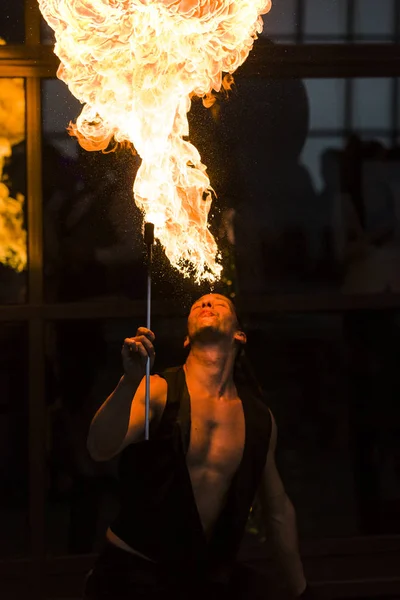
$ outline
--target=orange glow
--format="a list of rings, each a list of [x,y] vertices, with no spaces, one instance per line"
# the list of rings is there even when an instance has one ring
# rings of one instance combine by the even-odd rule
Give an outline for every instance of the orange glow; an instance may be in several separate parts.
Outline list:
[[[24,83],[22,79],[14,79],[0,78],[0,263],[4,264],[19,272],[23,271],[27,264],[27,243],[26,232],[23,226],[24,222],[23,213],[24,196],[18,193],[15,199],[10,197],[7,182],[3,175],[5,159],[11,156],[12,146],[22,141],[25,136],[25,100]]]
[[[209,100],[212,90],[219,91],[223,83],[222,73],[231,74],[245,61],[262,27],[261,15],[271,8],[271,0],[38,0],[43,16],[56,33],[55,52],[61,61],[58,76],[84,105],[81,114],[72,128],[82,146],[89,150],[105,149],[113,137],[118,142],[130,141],[143,159],[134,184],[135,201],[144,212],[146,220],[154,223],[156,237],[160,240],[171,263],[186,275],[192,272],[196,280],[205,279],[213,281],[220,277],[222,268],[218,261],[218,249],[207,223],[212,197],[210,182],[198,151],[187,139],[189,133],[187,116],[193,94]]]

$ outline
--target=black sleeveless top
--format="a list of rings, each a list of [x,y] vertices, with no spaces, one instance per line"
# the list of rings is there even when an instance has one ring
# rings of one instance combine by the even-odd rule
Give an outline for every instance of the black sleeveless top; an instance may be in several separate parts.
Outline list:
[[[120,512],[111,527],[112,531],[131,547],[157,562],[198,571],[217,572],[224,569],[233,563],[243,536],[250,509],[265,465],[271,433],[271,415],[265,404],[244,387],[236,385],[243,406],[245,422],[245,444],[241,462],[231,484],[226,503],[216,523],[211,540],[206,539],[197,508],[186,460],[190,439],[191,418],[190,401],[183,368],[177,367],[161,373],[168,383],[167,401],[160,423],[153,431],[150,426],[150,440],[128,445],[120,456],[119,473],[121,496]]]

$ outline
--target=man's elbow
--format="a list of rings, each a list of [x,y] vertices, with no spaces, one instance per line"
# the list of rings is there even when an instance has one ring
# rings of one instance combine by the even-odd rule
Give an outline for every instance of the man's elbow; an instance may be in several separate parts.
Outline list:
[[[286,515],[291,519],[296,520],[296,512],[293,504],[288,495],[285,492],[284,498],[282,504],[282,510],[284,513]]]
[[[103,449],[99,448],[92,438],[89,435],[86,446],[91,459],[96,462],[104,462],[109,460],[113,458],[118,452],[107,452]]]
[[[285,509],[295,514],[295,509],[293,504],[288,495],[285,493],[284,503]]]
[[[292,520],[296,520],[296,514],[294,506],[287,494],[285,492],[278,496],[268,499],[264,505],[264,513],[271,518],[270,519],[279,521],[288,519]]]
[[[106,460],[106,458],[101,455],[91,444],[87,443],[87,449],[90,457],[93,461],[98,462],[102,462]]]

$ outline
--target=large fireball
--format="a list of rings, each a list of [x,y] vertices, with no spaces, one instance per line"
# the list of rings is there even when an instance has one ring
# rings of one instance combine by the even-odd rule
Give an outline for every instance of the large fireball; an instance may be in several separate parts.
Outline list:
[[[185,274],[192,272],[197,280],[203,279],[215,280],[221,273],[216,243],[208,228],[207,219],[211,203],[210,182],[198,151],[187,139],[189,134],[187,115],[192,94],[203,97],[221,89],[223,73],[232,73],[245,61],[262,26],[261,15],[271,8],[271,0],[38,0],[43,16],[56,33],[55,52],[61,60],[58,75],[85,106],[72,129],[86,150],[105,149],[112,138],[119,142],[129,141],[143,159],[134,184],[135,201],[144,212],[147,220],[155,223],[155,234],[162,244],[171,263]]]

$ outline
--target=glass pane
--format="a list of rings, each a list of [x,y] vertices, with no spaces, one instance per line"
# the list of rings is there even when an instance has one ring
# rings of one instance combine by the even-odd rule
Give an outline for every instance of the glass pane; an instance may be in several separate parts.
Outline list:
[[[308,236],[314,237],[313,215],[315,211],[317,199],[309,173],[297,160],[307,137],[309,113],[308,100],[304,83],[296,80],[260,82],[253,80],[244,82],[238,81],[237,94],[227,103],[223,134],[227,136],[231,162],[231,187],[229,200],[235,208],[235,245],[238,287],[243,292],[277,291],[281,289],[302,289],[305,284],[304,276],[309,259]]]
[[[355,293],[374,294],[400,290],[399,200],[400,178],[398,150],[389,148],[387,140],[370,137],[368,142],[359,143],[356,138],[349,144],[347,151],[349,166],[353,169],[353,173],[349,170],[346,177],[349,194],[346,199],[352,202],[347,206],[353,210],[348,215],[348,231],[351,238],[348,243],[350,255],[341,289],[345,293]]]
[[[308,79],[304,81],[306,86],[310,107],[310,130],[324,130],[331,129],[336,130],[344,128],[344,105],[345,81],[341,79]]]
[[[23,44],[25,40],[24,8],[24,0],[2,0],[0,14],[0,38],[4,40],[7,44]]]
[[[388,160],[384,161],[386,149],[388,146],[388,141],[383,139],[374,139],[373,155],[367,157],[363,166],[362,177],[364,194],[365,224],[367,231],[372,231],[390,226],[396,222],[400,215],[398,206],[399,200],[398,196],[400,177],[398,173],[399,163],[398,157],[394,157],[388,156]]]
[[[246,351],[264,390],[278,426],[277,463],[287,490],[296,508],[301,538],[386,534],[400,532],[400,480],[399,476],[400,442],[400,413],[398,404],[399,384],[397,374],[397,346],[400,340],[399,315],[391,312],[351,311],[346,314],[315,314],[303,315],[289,314],[266,318],[253,319],[247,324],[248,342]],[[377,412],[376,397],[382,398],[383,407]]]
[[[0,409],[0,487],[2,491],[0,495],[0,516],[1,526],[0,547],[0,559],[28,556],[29,552],[29,532],[28,528],[29,492],[28,488],[29,476],[28,451],[28,348],[27,329],[25,325],[10,323],[0,323],[0,386],[1,390]]]
[[[346,34],[346,17],[347,3],[340,0],[305,0],[305,42],[308,36],[321,36],[325,35],[330,36],[341,37]]]
[[[89,425],[96,411],[116,386],[122,374],[121,347],[124,339],[135,334],[137,327],[145,324],[144,314],[142,319],[95,321],[81,320],[49,323],[47,333],[49,365],[47,376],[47,391],[49,400],[48,439],[49,488],[46,511],[47,519],[47,553],[57,555],[97,552],[103,544],[106,529],[112,522],[118,509],[118,483],[117,478],[118,458],[102,463],[93,461],[88,454],[86,443]],[[166,318],[154,317],[152,327],[157,334],[157,361],[153,371],[158,372],[169,366],[182,364],[186,320],[181,318]]]
[[[263,17],[264,23],[264,29],[262,35],[278,41],[281,38],[294,38],[296,30],[296,0],[280,0],[282,1],[273,3],[272,9]]]
[[[391,119],[392,79],[354,79],[354,85],[353,107],[354,123],[354,129],[374,129],[387,130],[392,127]]]
[[[328,137],[309,137],[304,145],[301,156],[301,162],[310,174],[314,188],[320,194],[328,184],[332,183],[332,179],[335,178],[335,185],[339,190],[340,184],[340,174],[338,168],[334,170],[334,164],[330,161],[330,157],[335,155],[335,151],[343,149],[344,143],[344,139],[333,135]]]
[[[44,152],[43,169],[44,194],[45,292],[49,300],[73,301],[108,296],[122,296],[139,297],[145,294],[144,244],[141,231],[142,217],[133,200],[132,188],[135,174],[139,164],[138,157],[127,150],[108,154],[84,151],[66,131],[70,121],[74,121],[81,111],[81,105],[70,93],[63,82],[56,80],[45,80],[42,87]]]
[[[356,37],[372,36],[379,36],[379,38],[393,39],[395,30],[394,21],[394,4],[393,0],[382,0],[378,3],[373,0],[356,0],[355,15],[355,31]]]
[[[105,153],[84,151],[68,134],[65,127],[80,114],[81,107],[60,80],[46,80],[42,86],[44,151],[43,161],[44,209],[45,293],[48,301],[71,301],[126,297],[136,299],[145,298],[147,277],[146,252],[143,237],[143,217],[133,199],[133,182],[141,160],[128,149],[120,148],[115,152]],[[198,146],[217,194],[220,183],[214,180],[215,175],[223,179],[224,166],[218,163],[219,151],[212,114],[199,103],[201,114],[194,107],[190,117],[191,138]],[[153,291],[155,299],[177,294],[177,287],[186,293],[191,284],[171,267],[159,244],[155,244],[153,254]],[[217,199],[214,205],[218,214]]]
[[[247,328],[248,342],[246,351],[260,383],[264,390],[278,427],[277,464],[287,491],[296,509],[300,538],[353,536],[358,533],[353,475],[348,424],[349,398],[344,369],[346,349],[341,315],[304,315],[286,314],[279,317],[252,319]]]
[[[219,112],[211,112],[195,102],[190,115],[191,136],[207,166],[217,197],[212,224],[225,260],[229,263],[230,275],[220,284],[245,293],[281,293],[332,290],[359,293],[372,293],[397,288],[397,245],[397,222],[391,226],[389,239],[380,239],[378,229],[371,238],[365,237],[369,202],[362,173],[367,162],[378,157],[393,160],[395,153],[391,146],[395,134],[392,122],[392,79],[354,79],[350,90],[354,112],[345,118],[344,80],[274,80],[246,79],[238,74],[236,90],[227,102],[221,100]],[[105,154],[82,152],[65,131],[65,123],[76,117],[79,106],[70,96],[62,82],[48,81],[43,86],[45,153],[44,165],[46,296],[51,301],[89,300],[104,297],[145,298],[146,270],[141,218],[132,199],[132,185],[138,161],[130,152]],[[172,270],[160,253],[156,258],[154,293],[159,298],[189,293],[190,285]],[[391,255],[389,275],[380,265],[385,244]],[[394,179],[391,171],[382,171],[382,178]],[[393,196],[397,187],[394,181],[388,193]],[[380,191],[375,202],[381,203]]]
[[[397,130],[400,135],[400,78],[396,78],[396,98],[397,126]]]
[[[47,23],[42,17],[41,19],[41,43],[43,44],[50,45],[54,45],[55,41],[55,38],[54,31]]]
[[[25,100],[25,85],[23,79],[0,78],[0,304],[22,303],[26,301],[27,273],[27,252],[26,207],[25,203],[26,189]]]
[[[348,293],[378,293],[399,288],[400,258],[399,214],[397,210],[398,180],[395,167],[374,166],[369,172],[376,182],[366,181],[365,174],[371,161],[396,163],[398,151],[391,147],[394,134],[389,109],[377,119],[376,112],[383,113],[383,104],[377,104],[374,110],[360,106],[362,122],[358,113],[354,124],[344,122],[345,105],[344,80],[310,81],[274,81],[242,80],[237,75],[237,92],[221,110],[222,128],[218,139],[226,139],[226,147],[229,151],[229,188],[220,191],[220,197],[226,195],[225,201],[235,212],[233,231],[237,288],[243,293],[283,293],[333,290]],[[387,90],[390,80],[374,79],[375,90]],[[353,80],[350,92],[362,89],[359,80]]]
[[[395,28],[396,31],[395,40],[398,44],[400,40],[400,11],[396,11]]]
[[[43,132],[46,137],[54,135],[61,137],[65,135],[69,122],[79,114],[82,107],[81,103],[69,92],[68,87],[57,79],[50,79],[44,81],[42,99],[43,119]]]
[[[400,450],[400,416],[399,405],[397,401],[399,389],[396,354],[399,338],[399,314],[391,311],[349,311],[344,321],[344,331],[347,342],[349,362],[348,370],[349,398],[349,431],[351,443],[356,500],[359,528],[364,534],[397,534],[400,530],[399,494],[400,490],[399,468]],[[375,401],[379,393],[379,412]]]

